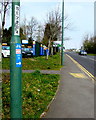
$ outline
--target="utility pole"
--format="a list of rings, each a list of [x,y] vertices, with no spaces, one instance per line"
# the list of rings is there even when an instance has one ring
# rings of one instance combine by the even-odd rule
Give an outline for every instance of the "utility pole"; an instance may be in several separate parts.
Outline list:
[[[64,0],[62,2],[62,40],[61,53],[61,65],[64,65],[64,46],[63,48],[64,44]]]
[[[18,1],[16,2],[13,0],[12,1],[12,36],[10,44],[10,90],[11,96],[10,101],[11,107],[10,105],[11,118],[18,118],[16,119],[20,118],[18,119],[22,118],[22,96],[21,98],[22,92],[21,92],[22,90],[22,57],[21,48],[20,33],[20,27],[19,29],[20,25],[20,0],[16,0]]]

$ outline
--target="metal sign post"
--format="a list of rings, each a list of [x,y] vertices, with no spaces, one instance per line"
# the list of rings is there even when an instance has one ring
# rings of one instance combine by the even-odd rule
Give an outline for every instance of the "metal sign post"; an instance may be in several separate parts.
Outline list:
[[[10,55],[11,53],[10,58],[10,92],[11,96],[10,101],[11,107],[10,105],[11,118],[22,118],[22,92],[21,93],[22,89],[22,57],[21,48],[20,33],[20,0],[17,1],[19,2],[14,2],[14,0],[12,2],[12,36],[10,44]]]
[[[63,48],[64,44],[64,0],[63,0],[62,5],[62,41],[61,54],[61,65],[64,65],[64,48],[63,50],[64,46]]]

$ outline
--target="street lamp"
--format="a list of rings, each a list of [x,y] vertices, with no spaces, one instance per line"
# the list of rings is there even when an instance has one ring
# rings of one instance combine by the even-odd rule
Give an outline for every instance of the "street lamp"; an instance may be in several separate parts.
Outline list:
[[[62,44],[61,51],[61,65],[64,65],[64,51],[63,47],[64,43],[64,0],[62,2],[62,42],[61,46]]]
[[[12,2],[12,35],[10,43],[10,92],[11,96],[10,101],[11,107],[10,105],[11,118],[20,118],[18,119],[22,118],[22,101],[21,97],[22,93],[21,95],[22,91],[21,93],[22,89],[22,79],[21,81],[22,77],[22,57],[21,48],[20,33],[20,27],[19,29],[20,25],[20,0],[17,1],[19,2],[14,2],[14,0]]]

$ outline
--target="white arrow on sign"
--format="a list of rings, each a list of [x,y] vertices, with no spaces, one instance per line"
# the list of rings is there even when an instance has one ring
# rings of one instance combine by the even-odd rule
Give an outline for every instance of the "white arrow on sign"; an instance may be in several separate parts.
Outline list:
[[[21,62],[15,64],[20,65],[21,65]]]

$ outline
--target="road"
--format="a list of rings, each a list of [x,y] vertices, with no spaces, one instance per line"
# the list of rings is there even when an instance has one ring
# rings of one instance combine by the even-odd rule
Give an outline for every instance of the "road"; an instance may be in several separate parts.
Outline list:
[[[69,55],[81,65],[94,76],[96,76],[95,72],[96,68],[95,66],[96,64],[96,60],[94,56],[88,56],[90,55],[84,56],[76,54],[78,53],[72,52],[66,52],[64,53]]]

